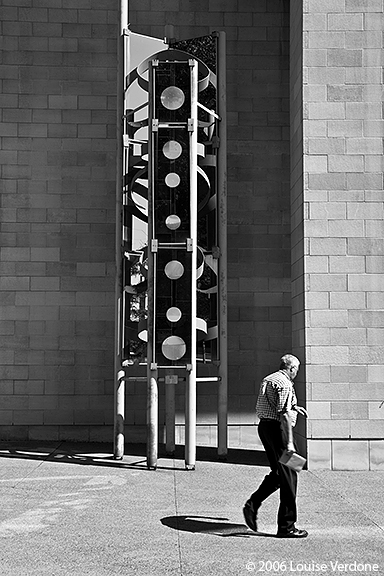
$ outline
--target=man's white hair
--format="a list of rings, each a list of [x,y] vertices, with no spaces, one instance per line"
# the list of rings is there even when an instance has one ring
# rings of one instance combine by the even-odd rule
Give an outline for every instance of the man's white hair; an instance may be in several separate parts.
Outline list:
[[[280,362],[280,369],[288,368],[292,366],[294,364],[300,364],[300,362],[298,358],[291,354],[286,354],[281,357]]]

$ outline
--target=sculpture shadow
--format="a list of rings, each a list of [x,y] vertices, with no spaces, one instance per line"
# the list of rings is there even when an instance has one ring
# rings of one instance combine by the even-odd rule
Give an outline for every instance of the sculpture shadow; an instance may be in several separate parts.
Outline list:
[[[34,442],[0,441],[0,458],[13,458],[29,460],[62,462],[68,464],[85,465],[126,469],[138,469],[147,470],[146,459],[146,446],[142,444],[130,444],[125,446],[125,457],[137,457],[137,461],[116,460],[113,456],[113,446],[107,443],[95,444],[90,443],[54,442]],[[217,449],[205,447],[197,447],[197,461],[221,462],[235,464],[244,464],[254,466],[269,466],[264,452],[253,450],[229,449],[226,458],[218,458]],[[159,461],[158,469],[171,470],[183,470],[184,446],[176,446],[174,454],[167,454],[164,445],[159,445],[159,459],[173,459],[173,463]]]
[[[136,447],[125,454],[128,457],[137,457],[137,461],[126,461],[113,458],[113,447],[105,444],[98,445],[63,442],[56,443],[48,442],[41,444],[33,442],[28,443],[6,442],[0,442],[0,459],[16,459],[46,462],[52,462],[85,466],[93,466],[109,468],[116,468],[120,469],[149,471],[146,461],[146,456],[145,447],[143,449]],[[184,470],[173,464],[165,466],[158,465],[156,468],[166,470]]]

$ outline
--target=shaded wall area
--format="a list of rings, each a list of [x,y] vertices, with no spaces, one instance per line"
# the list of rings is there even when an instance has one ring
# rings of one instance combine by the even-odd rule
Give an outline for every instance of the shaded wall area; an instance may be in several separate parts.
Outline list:
[[[291,144],[290,154],[291,176],[291,242],[292,282],[292,352],[301,360],[301,367],[295,382],[295,389],[298,399],[299,405],[306,407],[307,396],[306,383],[307,361],[306,353],[305,308],[305,275],[304,203],[303,140],[303,10],[301,2],[291,3],[290,24],[290,122]],[[306,454],[306,420],[300,417],[295,428],[296,436],[302,454]]]
[[[64,3],[54,0],[25,0],[1,6],[2,61],[0,67],[1,95],[1,178],[0,265],[1,335],[0,433],[2,438],[109,440],[113,439],[113,365],[116,109],[116,67],[117,3],[113,0],[69,0]],[[254,404],[260,378],[277,367],[279,355],[291,349],[290,214],[289,185],[289,0],[215,0],[192,2],[185,0],[129,0],[129,20],[132,31],[163,38],[165,24],[173,24],[179,40],[223,30],[227,33],[228,127],[229,364],[229,437],[231,446],[252,446],[257,442],[254,425]],[[217,384],[203,383],[198,387],[198,444],[216,443]],[[126,440],[146,440],[146,390],[142,383],[127,384]],[[178,441],[183,442],[183,388],[178,395]]]
[[[0,70],[1,137],[0,280],[0,437],[6,439],[46,439],[111,440],[112,434],[113,405],[114,273],[116,108],[116,47],[117,9],[114,0],[79,0],[62,3],[54,0],[25,0],[21,2],[3,2],[0,11],[2,52]]]

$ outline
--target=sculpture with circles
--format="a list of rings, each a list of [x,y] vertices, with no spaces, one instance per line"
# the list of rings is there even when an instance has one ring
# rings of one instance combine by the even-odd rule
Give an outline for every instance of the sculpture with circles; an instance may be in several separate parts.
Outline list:
[[[221,78],[225,77],[223,60],[217,57],[219,44],[223,55],[223,32],[196,39],[169,43],[164,50],[165,41],[128,32],[128,52],[124,94],[121,250],[122,298],[117,307],[121,312],[117,343],[123,369],[120,382],[147,380],[147,467],[156,467],[159,424],[159,398],[162,393],[159,383],[164,382],[166,450],[172,454],[176,443],[175,432],[176,396],[185,395],[185,427],[186,467],[194,468],[196,443],[197,381],[217,382],[218,440],[223,454],[227,448],[226,431],[227,413],[226,310],[226,236],[225,181],[226,167],[225,124],[217,110],[225,112],[223,79],[219,92],[217,86],[216,67],[220,62]],[[121,422],[120,405],[116,400],[116,422]]]
[[[123,221],[124,257],[124,307],[126,311],[123,340],[123,358],[127,365],[153,363],[160,367],[175,366],[187,367],[194,361],[203,364],[215,362],[217,355],[217,290],[216,127],[218,120],[216,112],[216,74],[197,56],[184,50],[190,46],[177,43],[170,49],[154,53],[131,70],[127,78],[127,103],[125,131],[124,217]],[[148,299],[148,276],[152,284],[153,298]],[[151,358],[148,358],[148,334],[151,340]],[[190,355],[193,338],[196,360]]]

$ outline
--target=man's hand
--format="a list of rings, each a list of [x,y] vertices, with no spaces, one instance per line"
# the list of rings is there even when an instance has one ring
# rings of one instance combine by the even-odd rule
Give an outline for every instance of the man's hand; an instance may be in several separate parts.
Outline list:
[[[295,452],[295,447],[293,443],[294,442],[288,442],[287,445],[286,450],[289,452]]]
[[[303,416],[308,417],[308,413],[306,409],[302,407],[298,406],[295,406],[295,411],[299,414]]]

